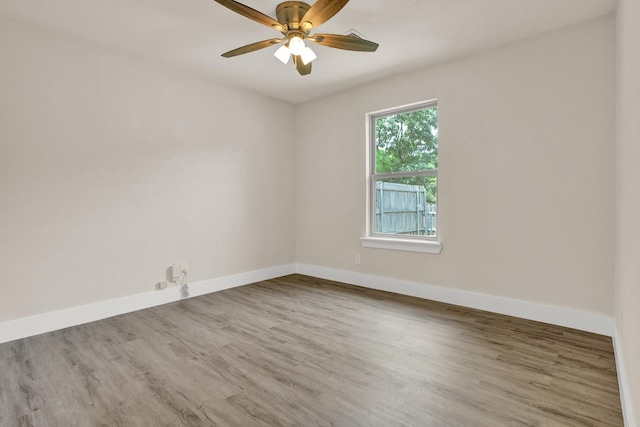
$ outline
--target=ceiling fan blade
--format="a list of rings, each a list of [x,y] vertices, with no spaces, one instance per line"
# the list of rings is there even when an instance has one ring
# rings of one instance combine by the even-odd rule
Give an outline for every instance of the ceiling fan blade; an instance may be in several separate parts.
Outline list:
[[[294,65],[295,63],[296,68],[300,75],[307,75],[311,73],[312,65],[310,61],[306,66],[303,62],[301,57],[296,55],[293,55]]]
[[[262,24],[276,29],[282,32],[286,32],[286,28],[276,20],[248,6],[232,0],[214,0],[218,3],[237,13]]]
[[[355,37],[332,34],[317,34],[307,39],[321,45],[339,49],[355,51],[359,51],[372,52],[376,51],[379,45],[377,43]]]
[[[336,14],[347,4],[349,0],[317,0],[301,19],[301,22],[311,22],[312,27],[316,28],[331,18]]]
[[[275,38],[273,39],[266,40],[254,43],[244,46],[238,48],[222,54],[223,57],[228,58],[248,53],[261,49],[268,47],[281,42],[286,39],[279,39]]]

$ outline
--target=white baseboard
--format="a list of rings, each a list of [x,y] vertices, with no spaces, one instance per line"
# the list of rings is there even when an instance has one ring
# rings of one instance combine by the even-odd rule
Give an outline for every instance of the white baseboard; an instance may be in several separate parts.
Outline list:
[[[460,290],[429,285],[304,264],[288,264],[188,284],[193,297],[290,274],[297,273],[359,286],[427,299],[568,327],[610,336],[614,335],[614,323],[613,318],[603,315],[591,313]],[[148,292],[9,321],[0,323],[0,343],[27,337],[176,301],[180,299],[179,287],[170,287],[164,290]]]
[[[637,422],[630,399],[630,386],[628,380],[629,377],[625,367],[622,346],[618,329],[616,326],[613,338],[613,342],[616,364],[620,396],[625,427],[636,427],[640,426]]]
[[[565,308],[535,303],[455,289],[447,288],[359,273],[304,264],[296,264],[296,272],[302,274],[364,287],[468,307],[556,325],[563,326],[613,337],[614,329],[614,321],[613,317],[600,314],[584,312]]]
[[[176,287],[168,287],[167,289],[143,293],[42,314],[0,323],[0,343],[7,342],[52,331],[82,324],[118,315],[180,300],[180,289]],[[199,282],[189,283],[191,297],[202,295],[295,273],[295,264],[288,264],[208,280]]]

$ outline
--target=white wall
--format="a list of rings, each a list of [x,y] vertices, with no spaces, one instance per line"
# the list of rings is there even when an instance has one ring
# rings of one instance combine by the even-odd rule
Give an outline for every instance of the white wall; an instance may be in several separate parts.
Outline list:
[[[113,53],[79,41],[0,18],[0,249],[0,321],[153,290],[156,283],[164,279],[166,267],[175,262],[189,262],[191,282],[294,262],[294,229],[293,143],[282,136],[278,121],[293,112],[289,105],[244,91],[223,86],[160,64]]]
[[[635,0],[620,0],[617,13],[617,80],[618,112],[617,132],[616,209],[617,207],[616,230],[616,307],[615,312],[618,323],[618,334],[619,346],[622,350],[622,360],[628,382],[626,403],[637,417],[640,413],[640,333],[638,328],[640,323],[640,132],[640,53],[638,49],[640,37],[640,3]]]
[[[613,15],[446,64],[395,77],[306,104],[297,109],[296,182],[296,262],[488,294],[612,316],[613,312],[614,222],[615,50]],[[440,110],[440,230],[443,252],[437,255],[362,248],[359,239],[365,232],[366,157],[365,113],[433,98],[438,98]],[[354,254],[362,255],[362,265],[354,265]]]

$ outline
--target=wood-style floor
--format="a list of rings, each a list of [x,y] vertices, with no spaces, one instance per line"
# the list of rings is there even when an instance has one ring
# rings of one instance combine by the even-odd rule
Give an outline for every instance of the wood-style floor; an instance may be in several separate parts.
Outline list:
[[[0,426],[11,426],[368,426],[623,426],[611,338],[559,327],[296,275],[292,275],[0,345]]]

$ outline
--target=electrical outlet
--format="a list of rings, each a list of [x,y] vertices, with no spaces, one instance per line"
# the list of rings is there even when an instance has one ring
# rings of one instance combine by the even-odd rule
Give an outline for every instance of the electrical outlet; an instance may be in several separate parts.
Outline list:
[[[361,259],[360,254],[355,254],[355,263],[356,265],[360,265],[361,261]]]
[[[176,264],[172,264],[168,269],[168,278],[170,282],[175,282],[180,278],[181,274],[181,269],[180,265]]]
[[[168,285],[168,283],[167,281],[163,281],[156,284],[156,289],[159,290],[166,289]]]

